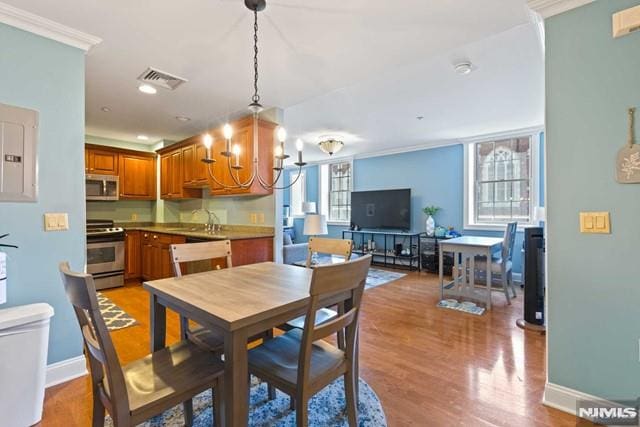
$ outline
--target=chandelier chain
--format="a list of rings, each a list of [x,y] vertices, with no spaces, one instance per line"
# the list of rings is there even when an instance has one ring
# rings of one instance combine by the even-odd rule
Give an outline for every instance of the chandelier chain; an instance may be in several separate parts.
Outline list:
[[[258,94],[258,51],[259,53],[258,46],[258,21],[257,10],[254,10],[254,94],[252,98],[253,102],[258,103],[261,97]]]

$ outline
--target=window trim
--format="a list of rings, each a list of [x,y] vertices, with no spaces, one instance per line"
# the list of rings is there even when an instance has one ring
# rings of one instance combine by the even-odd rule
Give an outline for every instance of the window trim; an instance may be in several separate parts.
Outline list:
[[[523,137],[531,137],[531,159],[530,178],[529,176],[531,190],[530,205],[530,220],[527,222],[518,222],[518,229],[520,230],[524,227],[537,224],[533,217],[534,208],[539,206],[540,191],[539,190],[540,180],[539,165],[540,167],[539,150],[541,140],[540,136],[544,129],[528,129],[521,131],[517,131],[510,133],[503,133],[490,136],[476,138],[464,142],[464,175],[463,179],[464,183],[463,194],[464,192],[463,211],[464,222],[463,226],[465,230],[503,231],[506,224],[502,223],[489,224],[485,223],[479,224],[474,222],[475,203],[475,151],[472,151],[476,144]]]
[[[318,212],[326,217],[328,225],[343,226],[349,226],[351,221],[337,221],[329,219],[329,194],[323,192],[324,186],[324,182],[322,168],[325,166],[328,174],[329,169],[332,164],[349,163],[351,172],[350,187],[349,191],[353,191],[354,185],[354,162],[352,157],[344,158],[323,162],[318,164]],[[327,181],[326,185],[328,190],[329,183],[327,174]]]
[[[306,177],[306,171],[303,169],[300,173],[300,177],[299,179],[302,185],[302,192],[301,203],[307,202]],[[289,203],[291,211],[291,218],[304,218],[304,213],[298,213],[297,215],[293,209],[293,192],[294,186],[292,185],[289,189]],[[298,169],[293,170],[288,170],[290,184],[298,173]]]

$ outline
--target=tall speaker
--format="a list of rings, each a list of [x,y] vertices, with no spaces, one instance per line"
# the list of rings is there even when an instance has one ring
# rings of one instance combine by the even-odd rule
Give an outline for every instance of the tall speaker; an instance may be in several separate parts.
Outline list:
[[[545,330],[545,256],[545,248],[544,231],[543,227],[528,227],[524,229],[524,250],[523,271],[524,293],[524,319],[520,319],[516,322],[518,326],[539,331]]]

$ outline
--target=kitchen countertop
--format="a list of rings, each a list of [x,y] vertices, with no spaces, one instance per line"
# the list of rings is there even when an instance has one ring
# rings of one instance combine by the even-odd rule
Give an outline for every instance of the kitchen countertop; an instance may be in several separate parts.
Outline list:
[[[268,227],[233,225],[222,225],[222,229],[214,234],[206,232],[202,224],[169,223],[165,224],[143,223],[120,223],[116,225],[128,230],[136,230],[157,233],[169,234],[202,239],[217,240],[237,240],[263,238],[270,238],[274,237],[274,232],[272,227]]]

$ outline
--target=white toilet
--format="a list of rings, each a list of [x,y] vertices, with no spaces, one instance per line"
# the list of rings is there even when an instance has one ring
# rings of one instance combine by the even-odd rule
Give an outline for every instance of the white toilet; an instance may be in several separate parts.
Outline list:
[[[25,427],[33,425],[41,421],[45,386],[49,328],[50,318],[54,315],[54,310],[50,305],[43,303],[0,309],[0,406],[1,422],[4,427]]]

